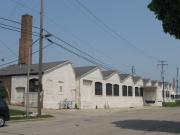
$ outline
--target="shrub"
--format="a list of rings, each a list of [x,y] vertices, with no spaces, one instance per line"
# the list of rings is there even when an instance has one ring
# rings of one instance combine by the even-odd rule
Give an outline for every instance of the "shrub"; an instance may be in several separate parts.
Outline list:
[[[9,97],[8,96],[8,94],[5,87],[4,86],[0,86],[0,97],[5,98]]]
[[[169,102],[163,103],[163,106],[166,107],[175,107],[180,106],[180,101],[177,101],[173,102]]]

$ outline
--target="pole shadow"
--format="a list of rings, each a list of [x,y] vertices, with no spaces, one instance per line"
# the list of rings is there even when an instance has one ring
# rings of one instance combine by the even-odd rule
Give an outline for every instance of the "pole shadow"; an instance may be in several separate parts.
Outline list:
[[[134,119],[136,120],[132,120],[116,121],[111,123],[113,124],[117,127],[119,127],[124,129],[128,129],[144,131],[156,132],[160,132],[175,133],[180,133],[180,122],[176,121],[167,121],[151,120],[146,120]]]

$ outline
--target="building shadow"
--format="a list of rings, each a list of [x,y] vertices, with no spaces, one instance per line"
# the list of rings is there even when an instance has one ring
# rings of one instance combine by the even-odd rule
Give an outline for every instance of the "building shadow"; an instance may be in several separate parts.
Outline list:
[[[128,129],[144,131],[156,132],[160,132],[175,133],[180,133],[180,122],[172,121],[167,121],[151,120],[142,120],[136,119],[138,120],[134,119],[136,120],[132,120],[116,121],[111,124],[115,124],[116,127],[119,127],[124,129]]]

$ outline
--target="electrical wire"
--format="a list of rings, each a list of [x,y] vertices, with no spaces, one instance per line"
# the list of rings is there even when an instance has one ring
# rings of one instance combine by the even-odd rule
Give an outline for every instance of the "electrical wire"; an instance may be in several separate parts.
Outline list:
[[[21,25],[23,23],[10,19],[8,19],[4,17],[0,16],[0,20],[9,21],[7,22],[15,23]],[[35,26],[32,25],[33,28],[40,29],[39,27]]]
[[[15,62],[18,62],[20,60],[18,59],[16,59],[9,62],[7,62],[5,63],[0,65],[0,67],[1,67],[11,64]],[[51,45],[53,44],[51,43],[47,45],[42,48],[45,49]],[[33,55],[39,52],[39,50],[37,50],[33,52],[32,55]],[[27,56],[24,57],[20,59],[22,59],[29,57]]]
[[[35,36],[39,36],[39,33],[35,32],[30,33],[32,32],[25,32],[24,29],[19,28],[11,25],[3,24],[5,23],[0,23],[0,27],[3,28],[4,28],[8,30],[12,30],[18,32],[25,33],[29,35]]]
[[[99,67],[100,67],[104,68],[102,69],[113,70],[107,66],[102,64],[103,63],[99,63],[91,59],[76,52],[70,49],[68,49],[68,48],[63,46],[63,45],[53,41],[49,39],[48,40],[49,42],[56,45],[57,46],[58,46],[67,51],[70,52],[70,53],[75,55],[86,61],[87,61]]]
[[[17,54],[4,42],[0,39],[0,41],[1,45],[2,45],[8,49],[10,53],[11,52],[13,55],[17,56]]]
[[[92,56],[86,52],[82,50],[79,49],[73,45],[62,39],[58,37],[53,34],[51,35],[54,37],[56,37],[54,38],[60,41],[74,49],[79,52],[89,57],[89,58],[82,56],[82,55],[79,57],[84,57],[83,59],[89,60],[87,61],[90,62],[96,65],[100,66],[100,65],[104,68],[111,70],[115,68],[113,68],[110,66],[109,66],[97,58],[93,56]],[[11,27],[10,25],[10,28],[0,26],[2,28],[14,31],[20,32],[17,27],[12,27],[14,26]],[[18,23],[19,24],[17,21],[9,20],[12,22]],[[94,62],[88,58],[94,59],[93,60],[95,61],[97,62]],[[45,31],[48,33],[51,33],[46,30]],[[9,25],[4,25],[7,26],[9,27]],[[78,54],[77,52],[76,55]],[[75,52],[74,53],[75,55]]]
[[[124,41],[128,45],[143,55],[147,57],[152,59],[159,60],[159,59],[151,55],[146,52],[142,51],[141,49],[136,46],[131,42],[122,36],[116,31],[113,29],[108,25],[101,19],[97,16],[89,9],[81,2],[79,0],[75,0],[80,7],[84,9],[84,11],[85,11],[98,22],[103,25],[106,29],[114,35],[113,37],[115,36],[122,41]]]
[[[86,52],[77,48],[78,47],[74,47],[76,46],[72,44],[56,36],[52,34],[53,37],[56,37],[54,38],[64,43],[77,51],[83,54],[96,61],[103,65],[105,65],[111,69],[115,69],[113,67],[109,66],[105,63],[97,58],[98,57],[93,56]]]
[[[21,3],[13,1],[14,0],[9,0],[21,6],[30,10],[36,11],[35,10],[36,9],[33,9],[30,7]],[[57,26],[59,26],[56,22],[47,16],[46,17],[49,21]],[[116,36],[110,33],[108,33],[112,35],[111,36],[115,37],[113,38],[118,38]],[[104,28],[100,25],[97,24],[99,23],[96,23],[98,26]],[[39,13],[37,10],[36,13],[39,14]],[[109,32],[105,29],[103,29],[107,32]],[[126,65],[124,65],[127,67],[130,67]],[[111,58],[110,58],[111,60],[113,59]],[[105,57],[107,57],[106,55]],[[37,28],[38,28],[38,27],[37,26]],[[77,38],[76,37],[76,39],[77,39]],[[145,54],[146,56],[146,53]],[[109,58],[109,57],[108,56],[108,58]]]

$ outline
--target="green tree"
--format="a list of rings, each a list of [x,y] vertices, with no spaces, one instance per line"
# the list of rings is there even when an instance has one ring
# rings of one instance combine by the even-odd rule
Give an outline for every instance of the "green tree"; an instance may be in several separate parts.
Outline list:
[[[175,37],[176,39],[180,39],[180,0],[152,0],[150,4],[148,6],[149,9],[155,13],[157,19],[161,21],[162,21],[162,23],[163,29],[165,33],[169,33],[170,35]]]
[[[9,95],[8,94],[4,86],[0,86],[0,97],[5,98]]]

